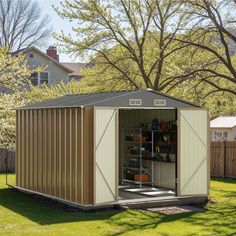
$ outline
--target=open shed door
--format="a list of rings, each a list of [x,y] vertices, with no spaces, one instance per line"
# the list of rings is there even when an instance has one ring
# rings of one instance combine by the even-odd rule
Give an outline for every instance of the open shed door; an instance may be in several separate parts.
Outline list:
[[[208,111],[201,109],[179,109],[178,114],[178,159],[177,166],[178,164],[177,185],[177,196],[199,195],[199,196],[208,194],[208,184],[209,180],[208,171],[208,160],[209,156],[208,149],[208,132],[209,126]]]
[[[118,137],[117,139],[118,129],[117,125],[118,121],[118,109],[112,108],[94,108],[94,116],[95,152],[95,160],[94,191],[94,204],[99,204],[113,202],[117,200],[117,163],[117,147]]]

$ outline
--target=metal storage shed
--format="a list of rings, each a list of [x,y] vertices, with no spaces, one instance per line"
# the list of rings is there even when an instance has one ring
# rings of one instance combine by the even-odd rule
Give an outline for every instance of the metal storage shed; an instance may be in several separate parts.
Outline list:
[[[142,112],[142,117],[151,112],[166,113],[170,111],[176,116],[177,126],[177,143],[175,173],[176,197],[201,197],[206,200],[209,189],[209,122],[208,111],[196,105],[150,90],[137,90],[106,93],[71,95],[25,106],[17,109],[16,144],[16,188],[40,194],[82,206],[93,206],[119,202],[119,177],[121,130],[120,123],[122,123],[120,116],[127,111],[133,111]],[[135,118],[128,115],[129,123]]]

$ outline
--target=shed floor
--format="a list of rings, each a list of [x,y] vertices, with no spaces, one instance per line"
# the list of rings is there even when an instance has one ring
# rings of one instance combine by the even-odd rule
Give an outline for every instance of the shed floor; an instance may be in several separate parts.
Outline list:
[[[123,186],[119,186],[119,200],[134,199],[152,198],[161,197],[168,197],[175,196],[175,192],[173,190],[164,188],[155,187],[147,186],[143,186],[141,187],[137,185],[121,185]]]

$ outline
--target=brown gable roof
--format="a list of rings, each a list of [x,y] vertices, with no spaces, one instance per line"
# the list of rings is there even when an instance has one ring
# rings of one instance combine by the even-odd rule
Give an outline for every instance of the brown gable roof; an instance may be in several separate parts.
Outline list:
[[[62,62],[61,64],[70,69],[74,72],[70,73],[70,75],[80,75],[80,72],[82,68],[87,66],[87,63],[78,63],[66,62]]]

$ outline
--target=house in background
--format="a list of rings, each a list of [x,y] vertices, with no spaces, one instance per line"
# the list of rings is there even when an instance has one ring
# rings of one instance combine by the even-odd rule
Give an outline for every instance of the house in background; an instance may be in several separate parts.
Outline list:
[[[69,74],[69,80],[74,80],[79,82],[83,77],[81,73],[81,69],[84,68],[90,68],[96,65],[95,61],[92,61],[88,63],[83,63],[77,62],[79,63],[68,62],[64,62],[60,63],[62,64],[73,71],[73,72]]]
[[[24,53],[28,62],[28,65],[30,69],[37,68],[35,67],[42,66],[46,66],[45,70],[39,73],[33,73],[30,78],[33,85],[39,85],[45,83],[49,85],[57,84],[58,83],[62,81],[66,83],[69,82],[69,74],[73,72],[74,71],[60,63],[59,60],[59,56],[57,53],[57,48],[53,46],[50,46],[45,53],[35,47],[32,47],[21,50],[20,52]]]
[[[81,70],[84,67],[90,68],[95,66],[95,62],[84,63],[76,62],[59,62],[59,56],[57,52],[57,48],[54,46],[49,46],[45,53],[37,48],[35,47],[31,47],[19,50],[10,54],[14,56],[20,53],[24,53],[27,60],[27,64],[29,69],[34,69],[40,66],[45,66],[45,70],[39,73],[32,73],[30,79],[32,84],[36,86],[43,84],[54,85],[61,82],[67,83],[72,80],[74,80],[78,82],[82,79]],[[10,90],[1,85],[0,86],[0,93],[10,93]]]
[[[236,140],[236,116],[221,116],[215,119],[210,122],[211,134],[211,140],[214,141],[232,141]]]
[[[88,63],[78,63],[68,62],[65,62],[61,63],[61,64],[68,68],[72,70],[74,72],[72,72],[68,75],[69,77],[69,81],[71,80],[80,81],[82,79],[81,70],[82,68],[86,67]]]

